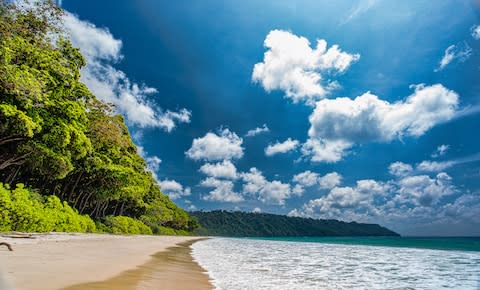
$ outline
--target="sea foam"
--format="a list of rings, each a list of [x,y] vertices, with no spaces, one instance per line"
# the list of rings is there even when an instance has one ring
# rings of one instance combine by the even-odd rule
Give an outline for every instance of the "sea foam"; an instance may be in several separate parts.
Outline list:
[[[209,274],[216,289],[234,290],[239,289],[387,289],[480,289],[480,252],[450,251],[372,246],[256,240],[244,239],[214,238],[192,244],[193,257]]]

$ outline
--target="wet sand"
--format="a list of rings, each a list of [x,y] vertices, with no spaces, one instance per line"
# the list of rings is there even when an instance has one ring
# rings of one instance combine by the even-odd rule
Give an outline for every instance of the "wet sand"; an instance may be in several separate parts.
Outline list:
[[[33,239],[17,239],[0,236],[0,242],[7,242],[13,245],[13,252],[8,251],[4,246],[0,247],[0,288],[11,290],[51,290],[75,287],[71,289],[212,289],[207,276],[199,265],[195,263],[190,255],[189,245],[200,238],[196,237],[152,236],[126,236],[95,234],[35,234]],[[152,285],[162,280],[163,286],[156,288]],[[103,283],[117,283],[118,287],[113,284],[108,288]]]
[[[102,282],[89,283],[81,284],[65,288],[62,290],[87,290],[85,289],[100,290],[114,289],[123,290],[148,289],[168,290],[173,289],[183,290],[206,289],[213,289],[212,285],[208,282],[208,276],[200,266],[192,260],[190,246],[194,241],[188,241],[169,248],[152,256],[151,260],[135,269],[123,272],[117,276]]]

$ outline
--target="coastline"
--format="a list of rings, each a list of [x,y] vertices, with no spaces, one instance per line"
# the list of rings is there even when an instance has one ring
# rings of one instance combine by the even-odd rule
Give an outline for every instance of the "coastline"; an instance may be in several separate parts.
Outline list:
[[[191,289],[190,286],[195,285],[195,289],[212,289],[208,276],[205,271],[191,258],[189,244],[204,238],[200,237],[159,236],[127,236],[100,234],[53,233],[55,234],[33,234],[33,238],[11,238],[0,236],[0,242],[10,243],[13,248],[12,253],[4,247],[0,248],[0,286],[6,289],[65,289],[82,286],[87,283],[104,282],[116,279],[126,273],[142,274],[154,264],[161,264],[164,271],[171,269],[170,274],[183,275],[181,279],[175,280],[177,289]],[[142,276],[129,276],[141,283]],[[186,288],[177,288],[185,283]],[[184,262],[179,264],[178,259]]]

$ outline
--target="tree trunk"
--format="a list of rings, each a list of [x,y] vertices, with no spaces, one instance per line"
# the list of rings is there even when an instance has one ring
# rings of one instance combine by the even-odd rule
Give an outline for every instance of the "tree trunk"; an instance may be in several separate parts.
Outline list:
[[[8,159],[0,163],[0,170],[3,170],[8,167],[14,165],[21,165],[26,162],[25,158],[32,153],[30,152],[19,156],[15,156]]]
[[[92,196],[93,192],[92,190],[87,196],[83,203],[83,205],[81,205],[80,213],[83,214],[86,206],[89,204],[91,196]]]

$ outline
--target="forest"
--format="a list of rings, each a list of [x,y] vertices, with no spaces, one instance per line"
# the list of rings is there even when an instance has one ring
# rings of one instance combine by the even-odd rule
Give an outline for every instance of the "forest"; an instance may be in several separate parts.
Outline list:
[[[139,155],[122,116],[115,113],[115,108],[95,97],[80,80],[80,70],[87,63],[78,49],[72,46],[62,26],[62,9],[46,0],[31,7],[17,7],[8,1],[0,0],[0,231],[64,231],[160,234],[187,234],[198,226],[196,221],[164,195],[152,175],[147,169],[145,160]]]
[[[308,218],[292,217],[263,213],[251,213],[236,211],[235,212],[220,210],[207,212],[199,211],[190,214],[197,218],[201,227],[195,230],[195,234],[202,235],[217,236],[240,237],[311,237],[334,236],[399,236],[398,234],[377,224],[365,224],[353,222],[344,222],[336,220],[321,220]]]

